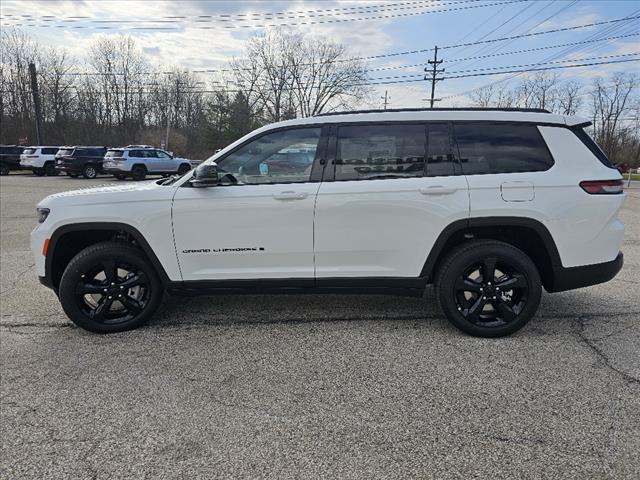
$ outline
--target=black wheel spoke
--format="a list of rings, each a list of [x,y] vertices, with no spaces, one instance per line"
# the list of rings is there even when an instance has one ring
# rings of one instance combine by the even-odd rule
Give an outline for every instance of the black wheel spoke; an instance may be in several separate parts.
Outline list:
[[[104,319],[105,316],[110,309],[113,302],[113,298],[107,297],[102,297],[97,306],[94,310],[92,310],[90,315],[91,319],[100,321]]]
[[[104,269],[104,273],[106,278],[109,283],[113,283],[117,281],[118,277],[117,272],[117,267],[116,263],[113,259],[109,259],[104,261],[102,265]]]
[[[132,298],[125,294],[121,297],[117,298],[125,307],[131,313],[135,315],[143,310],[144,306],[141,302]]]
[[[480,296],[467,311],[465,317],[471,321],[474,322],[480,321],[479,320],[482,312],[484,308],[488,301],[485,297]]]
[[[516,315],[515,311],[503,300],[501,298],[494,302],[493,303],[494,307],[496,308],[499,314],[503,321],[508,323],[515,319]]]
[[[119,286],[127,289],[146,283],[146,277],[144,273],[140,272],[126,279],[118,284]]]
[[[455,287],[456,291],[460,291],[479,292],[482,287],[482,285],[468,278],[460,277],[456,280]]]
[[[527,288],[527,283],[526,279],[523,274],[518,273],[514,273],[508,278],[497,283],[496,286],[500,287],[501,289],[506,290],[514,288],[518,289]]]
[[[104,294],[104,285],[90,282],[80,282],[76,289],[76,293],[81,295],[92,294]]]
[[[483,260],[482,268],[482,272],[483,282],[493,282],[495,277],[495,271],[497,258],[493,257],[488,257]]]

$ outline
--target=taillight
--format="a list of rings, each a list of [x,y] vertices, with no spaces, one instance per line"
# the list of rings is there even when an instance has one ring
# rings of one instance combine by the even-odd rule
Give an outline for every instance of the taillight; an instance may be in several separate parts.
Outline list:
[[[581,188],[585,191],[590,194],[619,194],[623,193],[624,180],[607,180],[605,181],[583,181],[579,184]]]

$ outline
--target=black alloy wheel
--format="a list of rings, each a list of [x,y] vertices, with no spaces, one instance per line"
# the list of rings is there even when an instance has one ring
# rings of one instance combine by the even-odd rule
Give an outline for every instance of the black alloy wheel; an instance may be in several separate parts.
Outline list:
[[[445,259],[439,272],[437,283],[437,294],[440,305],[449,320],[458,328],[472,335],[486,337],[495,337],[507,335],[520,329],[532,318],[538,307],[542,289],[540,276],[534,264],[525,253],[511,245],[502,242],[485,240],[469,242],[456,249]]]
[[[104,242],[87,248],[81,252],[70,262],[61,279],[59,295],[63,308],[71,320],[79,326],[87,330],[98,333],[112,333],[136,328],[146,322],[156,309],[162,297],[162,286],[155,272],[139,249],[123,242]]]
[[[49,162],[45,164],[44,169],[44,173],[48,176],[57,176],[59,172],[55,169],[55,165],[53,162]]]
[[[147,174],[146,168],[142,165],[134,165],[132,169],[132,178],[137,181],[142,180],[146,177],[146,172]]]

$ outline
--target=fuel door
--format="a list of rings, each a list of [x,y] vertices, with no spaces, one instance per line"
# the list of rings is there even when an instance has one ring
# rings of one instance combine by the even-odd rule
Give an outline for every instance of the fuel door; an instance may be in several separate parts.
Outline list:
[[[506,202],[523,202],[532,201],[535,197],[535,192],[533,183],[529,181],[507,181],[509,182],[504,182],[500,185],[501,195],[502,199]]]

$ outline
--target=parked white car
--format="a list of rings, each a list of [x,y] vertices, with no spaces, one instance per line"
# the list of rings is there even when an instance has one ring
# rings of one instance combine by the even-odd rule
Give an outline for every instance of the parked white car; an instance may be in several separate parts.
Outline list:
[[[35,175],[41,176],[46,175],[50,176],[59,175],[55,168],[55,156],[59,149],[59,146],[32,146],[30,147],[26,147],[20,157],[20,165],[22,169],[31,169]]]
[[[625,200],[622,177],[584,130],[588,120],[540,111],[443,109],[416,111],[352,112],[291,120],[264,127],[241,138],[183,176],[136,184],[87,189],[51,195],[38,204],[39,223],[30,236],[40,282],[54,289],[69,319],[88,330],[105,334],[142,326],[159,306],[164,291],[175,293],[253,291],[321,291],[397,293],[422,296],[426,286],[434,283],[437,303],[454,326],[472,335],[490,337],[508,335],[523,327],[537,312],[543,288],[552,293],[609,281],[622,268],[624,227],[617,215]],[[331,296],[323,300],[330,310]]]
[[[192,164],[186,159],[175,158],[169,153],[160,149],[150,148],[147,146],[133,146],[135,147],[113,148],[108,150],[104,158],[103,165],[103,172],[112,174],[120,180],[130,177],[136,180],[141,180],[150,174],[168,175],[177,173],[181,175],[187,172],[192,168]]]

